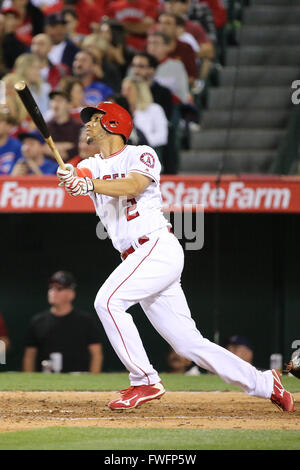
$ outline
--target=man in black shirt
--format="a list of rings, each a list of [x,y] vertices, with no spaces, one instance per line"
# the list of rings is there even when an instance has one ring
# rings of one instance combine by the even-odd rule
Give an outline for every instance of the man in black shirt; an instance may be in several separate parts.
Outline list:
[[[49,282],[48,293],[48,301],[50,305],[50,309],[36,315],[32,318],[26,341],[26,346],[23,361],[23,370],[27,372],[40,371],[42,361],[49,360],[51,353],[61,353],[62,357],[62,368],[61,372],[85,372],[97,373],[101,372],[103,359],[99,327],[96,321],[92,317],[73,308],[72,304],[75,298],[75,290],[76,286],[74,278],[72,274],[65,271],[58,271],[52,275]]]

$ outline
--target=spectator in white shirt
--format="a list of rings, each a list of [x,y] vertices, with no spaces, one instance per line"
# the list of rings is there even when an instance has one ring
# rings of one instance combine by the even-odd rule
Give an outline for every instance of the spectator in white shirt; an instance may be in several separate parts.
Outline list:
[[[158,104],[153,102],[153,99],[149,85],[146,81],[139,77],[125,77],[122,82],[122,86],[121,91],[122,95],[126,97],[128,101],[131,113],[133,115],[134,125],[142,131],[151,146],[160,154],[160,147],[166,145],[168,138],[168,121],[162,107]]]

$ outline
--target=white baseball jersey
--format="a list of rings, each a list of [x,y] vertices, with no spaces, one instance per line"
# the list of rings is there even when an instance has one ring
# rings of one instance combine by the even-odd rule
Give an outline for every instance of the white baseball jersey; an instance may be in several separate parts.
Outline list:
[[[106,229],[114,247],[121,253],[130,247],[132,243],[136,241],[143,236],[168,225],[168,221],[164,216],[162,212],[162,202],[160,188],[160,178],[161,164],[155,151],[150,147],[145,145],[141,146],[126,145],[119,151],[111,155],[107,158],[102,158],[101,154],[97,154],[93,157],[84,160],[78,164],[78,169],[85,168],[90,169],[93,179],[100,179],[107,180],[119,178],[124,178],[130,173],[139,173],[149,177],[152,181],[148,187],[137,198],[116,198],[92,192],[89,194],[94,203],[97,214]]]

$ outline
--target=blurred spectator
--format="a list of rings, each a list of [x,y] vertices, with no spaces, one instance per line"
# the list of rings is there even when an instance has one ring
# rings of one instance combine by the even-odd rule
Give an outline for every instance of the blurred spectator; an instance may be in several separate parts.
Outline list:
[[[22,41],[17,37],[16,32],[18,24],[20,20],[20,14],[16,9],[8,8],[1,11],[0,34],[0,42],[1,46],[2,57],[4,68],[3,72],[11,70],[14,64],[17,57],[22,54],[28,51],[28,46]]]
[[[180,102],[185,103],[189,102],[191,98],[189,90],[188,77],[185,67],[180,60],[170,58],[168,55],[170,40],[168,36],[161,32],[157,31],[148,35],[147,44],[147,52],[155,57],[159,64],[156,70],[155,76],[155,80],[162,85],[168,88],[172,92],[175,102]]]
[[[68,161],[68,163],[72,164],[75,168],[83,159],[89,158],[94,156],[94,155],[99,153],[99,147],[95,144],[93,142],[87,143],[86,134],[86,129],[83,127],[80,132],[78,146],[79,154]]]
[[[78,16],[75,9],[71,8],[65,8],[62,12],[64,18],[66,23],[66,37],[79,47],[80,47],[81,43],[85,36],[84,34],[81,34],[77,32],[78,22],[79,24],[78,17]]]
[[[35,35],[43,32],[44,24],[44,16],[41,10],[37,7],[32,4],[30,0],[5,0],[3,3],[3,8],[12,8],[18,11],[19,14],[18,23],[16,34],[19,40],[30,46],[32,38]]]
[[[29,53],[25,53],[20,55],[16,60],[14,70],[16,74],[19,78],[19,80],[24,80],[27,84],[42,114],[45,114],[49,107],[49,100],[48,95],[51,88],[48,82],[43,81],[41,73],[41,63],[38,57],[33,54]]]
[[[89,35],[92,31],[91,27],[94,22],[99,22],[102,17],[104,13],[104,4],[105,0],[98,0],[96,5],[94,2],[87,0],[60,0],[56,2],[56,3],[49,7],[44,9],[45,15],[50,15],[60,13],[66,8],[71,8],[76,12],[78,23],[76,27],[76,33],[83,35]]]
[[[15,138],[10,136],[11,120],[10,122],[11,116],[7,113],[0,112],[0,175],[7,175],[11,174],[13,168],[16,163],[22,156],[21,151],[21,143]]]
[[[154,78],[161,85],[165,86],[171,91],[173,99],[173,109],[170,123],[168,149],[164,148],[161,156],[164,167],[163,173],[172,174],[177,174],[179,169],[181,141],[181,133],[179,127],[181,116],[181,106],[189,104],[192,100],[189,89],[188,76],[185,68],[181,61],[169,57],[168,54],[170,38],[162,32],[157,31],[149,34],[147,42],[147,51],[157,59],[159,64],[156,70]]]
[[[171,119],[173,108],[172,94],[170,90],[166,87],[161,85],[155,80],[155,76],[156,70],[158,66],[158,61],[155,57],[150,54],[146,52],[141,52],[134,55],[131,64],[131,74],[142,78],[147,81],[147,82],[150,87],[154,102],[160,104],[163,108],[169,121]]]
[[[5,348],[7,352],[10,347],[10,341],[7,330],[5,322],[3,317],[1,313],[0,315],[0,341],[3,341],[5,344]]]
[[[106,57],[109,62],[116,64],[119,68],[121,74],[121,78],[124,78],[126,74],[128,66],[130,63],[134,54],[136,51],[130,47],[126,46],[125,35],[125,30],[123,25],[117,21],[112,19],[103,19],[94,31],[98,32],[100,37],[106,40]]]
[[[24,80],[27,84],[42,114],[45,114],[49,107],[49,100],[48,95],[51,89],[50,84],[42,80],[41,71],[41,63],[38,57],[30,53],[26,53],[19,56],[16,60],[14,70],[16,74],[19,78],[19,80]]]
[[[148,83],[140,77],[125,77],[122,82],[122,94],[127,98],[135,126],[143,132],[151,147],[153,147],[160,154],[160,147],[166,145],[168,137],[168,120],[162,107],[158,104],[153,102],[153,98]]]
[[[75,59],[73,63],[73,75],[79,79],[83,85],[85,94],[84,101],[86,105],[97,106],[98,103],[107,99],[107,97],[113,94],[112,88],[100,81],[96,79],[97,65],[97,59],[90,52],[85,50],[86,51],[81,51],[76,54]]]
[[[61,372],[83,372],[88,371],[92,373],[97,373],[101,372],[103,359],[102,348],[98,323],[89,315],[81,312],[73,307],[73,302],[76,296],[76,286],[74,278],[71,273],[64,271],[58,271],[52,275],[49,282],[48,289],[48,301],[50,305],[50,309],[36,315],[31,320],[28,333],[26,340],[26,346],[23,359],[23,370],[27,372],[40,371],[42,361],[49,360],[50,354],[58,352],[62,354],[62,368]]]
[[[131,66],[131,74],[142,78],[146,80],[150,87],[154,102],[160,104],[164,110],[168,121],[168,140],[167,145],[163,146],[161,151],[162,173],[169,174],[173,174],[177,172],[177,161],[179,157],[178,152],[180,151],[176,147],[176,135],[177,129],[174,124],[174,117],[176,119],[176,106],[173,102],[171,91],[166,87],[161,85],[155,78],[155,74],[158,66],[158,62],[156,58],[147,52],[141,52],[136,54],[133,58]]]
[[[226,31],[225,31],[227,19],[227,14],[225,6],[223,0],[200,0],[204,3],[206,3],[210,9],[212,13],[217,35],[217,57],[219,62],[224,66],[226,62]]]
[[[187,14],[189,19],[197,22],[202,25],[209,38],[214,45],[217,41],[217,34],[212,12],[206,3],[200,0],[189,0],[189,6]]]
[[[57,163],[45,156],[45,142],[41,134],[37,131],[31,131],[31,132],[19,134],[19,138],[22,142],[22,146],[21,149],[23,157],[18,160],[13,169],[12,176],[36,175],[38,176],[55,174],[58,167]]]
[[[22,102],[16,92],[14,88],[15,83],[21,78],[15,73],[10,73],[5,75],[2,79],[2,81],[5,85],[5,105],[1,106],[0,107],[6,113],[8,109],[9,114],[14,121],[14,125],[18,128],[11,134],[16,134],[19,132],[30,129],[35,127]]]
[[[227,20],[227,14],[225,4],[224,5],[224,0],[198,0],[198,3],[203,3],[207,4],[211,11],[213,16],[214,23],[217,29],[220,29],[225,27]]]
[[[56,88],[60,79],[65,76],[68,75],[69,71],[68,67],[64,64],[60,63],[56,65],[52,64],[48,57],[48,55],[52,47],[52,42],[50,36],[46,34],[42,33],[37,35],[32,39],[31,48],[31,53],[39,58],[41,65],[41,75],[44,81],[48,82],[52,89]]]
[[[154,25],[158,15],[158,2],[147,0],[116,0],[109,3],[105,14],[109,17],[115,19],[123,25],[126,32],[126,44],[138,51],[144,49],[146,42],[146,37],[150,26]]]
[[[189,0],[166,0],[166,10],[177,15],[177,27],[178,37],[181,41],[190,43],[198,59],[201,60],[200,71],[200,78],[205,81],[211,68],[211,61],[213,60],[215,53],[214,46],[201,24],[188,19],[187,14],[190,4]]]
[[[67,38],[66,22],[62,13],[58,13],[56,14],[52,14],[47,17],[45,21],[45,33],[49,35],[53,44],[51,50],[48,55],[49,59],[52,64],[56,65],[61,63],[65,64],[71,71],[74,58],[79,49],[71,40]]]
[[[85,104],[84,101],[84,87],[81,81],[77,77],[69,76],[62,79],[59,83],[59,89],[67,95],[71,105],[71,109],[70,111],[71,117],[78,121],[82,124],[82,119],[81,121],[80,113]]]
[[[171,349],[167,357],[167,372],[172,373],[190,375],[199,375],[201,374],[200,370],[192,361],[185,358],[179,355],[173,350]]]
[[[65,162],[77,155],[78,155],[78,140],[80,131],[82,127],[82,123],[80,123],[71,117],[71,105],[69,97],[65,93],[60,90],[54,90],[49,94],[50,100],[50,109],[53,113],[53,117],[48,123],[49,132],[56,144],[61,156]],[[46,149],[46,154],[51,158],[53,158],[52,153],[50,149]]]
[[[128,145],[149,145],[149,143],[142,131],[139,129],[134,125],[133,124],[133,128],[129,138],[127,142]],[[108,101],[110,101],[118,104],[124,108],[131,114],[131,113],[128,101],[126,97],[121,94],[115,94],[108,98]]]
[[[86,50],[92,54],[95,60],[95,65],[94,69],[95,73],[97,79],[106,84],[116,92],[120,92],[121,80],[121,74],[118,65],[110,62],[106,59],[106,52],[108,45],[107,41],[98,34],[96,32],[85,37],[82,43],[82,50]]]
[[[172,58],[181,60],[185,67],[189,78],[189,83],[191,84],[199,77],[199,72],[196,60],[196,55],[194,51],[190,45],[184,42],[178,40],[177,35],[177,27],[180,20],[178,16],[171,13],[164,12],[159,15],[158,21],[159,25],[159,30],[165,34],[170,38],[169,47],[169,51],[168,55]]]
[[[251,343],[248,339],[242,336],[236,335],[232,335],[225,343],[225,348],[242,359],[252,364],[253,358],[254,353],[252,344]]]

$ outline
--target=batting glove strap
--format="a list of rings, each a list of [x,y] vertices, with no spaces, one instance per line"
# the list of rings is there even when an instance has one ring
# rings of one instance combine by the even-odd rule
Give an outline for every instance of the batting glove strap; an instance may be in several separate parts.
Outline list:
[[[65,188],[68,193],[73,196],[86,195],[90,192],[94,190],[94,185],[92,181],[89,177],[74,177],[69,181],[65,183],[64,184]]]

